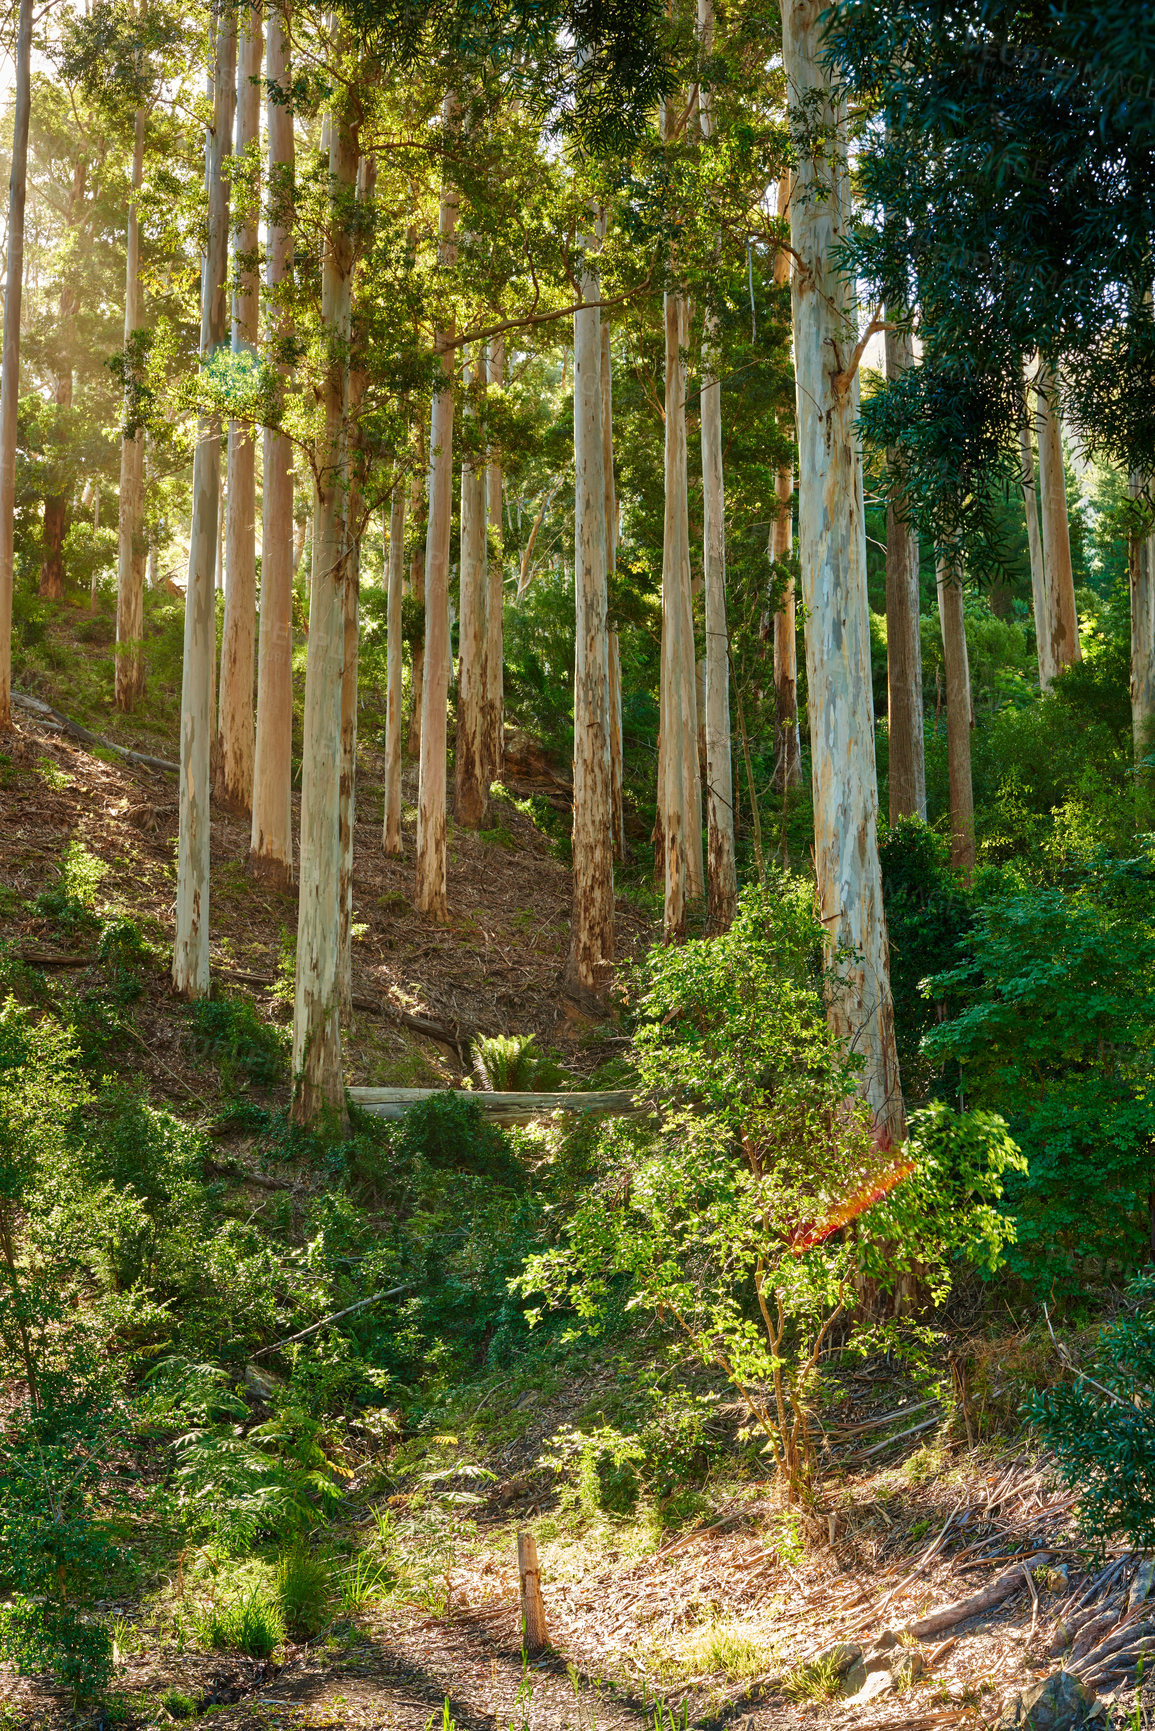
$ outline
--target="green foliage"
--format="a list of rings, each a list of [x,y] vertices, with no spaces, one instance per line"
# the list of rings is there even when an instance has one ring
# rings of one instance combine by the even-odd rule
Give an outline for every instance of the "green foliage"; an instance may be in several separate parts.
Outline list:
[[[226,1087],[233,1088],[243,1081],[265,1090],[273,1088],[287,1077],[289,1041],[284,1030],[260,1018],[250,1001],[241,998],[217,996],[195,1002],[189,1010],[197,1051],[216,1060]]]
[[[494,1036],[478,1036],[473,1043],[474,1068],[484,1088],[493,1092],[533,1091],[541,1065],[541,1054],[533,1035],[498,1035]]]
[[[1155,1125],[1149,1082],[1155,1013],[1155,934],[1150,921],[1155,862],[1147,851],[1127,860],[1100,855],[1067,872],[1063,888],[1025,888],[997,895],[978,909],[959,964],[929,982],[930,992],[959,1006],[955,1017],[925,1034],[923,1047],[931,1061],[956,1064],[968,1102],[1005,1113],[1030,1170],[1008,1179],[1005,1207],[1015,1223],[1015,1242],[1006,1255],[1010,1268],[1043,1290],[1071,1294],[1086,1277],[1134,1268],[1146,1258],[1152,1240],[1151,1159]]]
[[[1088,1376],[1079,1375],[1031,1398],[1026,1415],[1039,1427],[1045,1446],[1052,1451],[1068,1484],[1079,1492],[1079,1521],[1083,1534],[1103,1545],[1124,1535],[1135,1549],[1146,1550],[1155,1545],[1155,1275],[1150,1268],[1129,1283],[1125,1312],[1100,1332]]]
[[[205,1645],[213,1649],[239,1651],[255,1658],[267,1658],[284,1639],[284,1621],[279,1601],[263,1582],[254,1581],[212,1600],[209,1605],[195,1620],[199,1637]]]
[[[890,967],[897,1041],[904,1093],[908,1100],[924,1099],[934,1083],[936,1073],[921,1050],[922,1036],[941,1016],[942,1002],[932,1003],[921,990],[926,976],[941,973],[956,961],[973,920],[971,901],[958,875],[949,866],[949,842],[915,818],[903,818],[880,835],[880,851],[884,898],[890,946]]]
[[[24,1672],[36,1673],[48,1668],[59,1682],[73,1689],[79,1698],[91,1697],[108,1684],[113,1672],[113,1641],[106,1626],[71,1609],[19,1596],[0,1607],[0,1655]]]
[[[332,1586],[331,1568],[325,1559],[310,1552],[299,1542],[282,1553],[277,1564],[277,1586],[286,1626],[293,1634],[308,1639],[316,1635],[324,1625]]]
[[[74,933],[94,928],[97,923],[93,912],[99,887],[108,870],[107,865],[87,850],[81,842],[73,838],[66,847],[59,869],[58,883],[41,892],[34,905],[36,911],[67,932]]]

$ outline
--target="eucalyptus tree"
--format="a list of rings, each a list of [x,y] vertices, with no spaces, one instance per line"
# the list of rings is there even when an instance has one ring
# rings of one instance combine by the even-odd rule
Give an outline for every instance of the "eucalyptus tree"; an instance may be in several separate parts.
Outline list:
[[[3,343],[0,353],[0,730],[11,727],[11,630],[14,570],[17,422],[20,376],[20,315],[23,278],[24,221],[27,175],[27,154],[31,92],[32,0],[20,0],[15,59],[16,79],[7,232]]]
[[[886,538],[887,703],[889,772],[889,814],[892,825],[902,815],[926,818],[925,733],[920,625],[919,539],[910,505],[896,488],[887,501]],[[912,340],[898,312],[892,312],[885,335],[886,378],[897,379],[913,364]],[[973,852],[973,821],[970,840]],[[948,598],[948,613],[954,597]],[[965,654],[965,633],[961,644]]]

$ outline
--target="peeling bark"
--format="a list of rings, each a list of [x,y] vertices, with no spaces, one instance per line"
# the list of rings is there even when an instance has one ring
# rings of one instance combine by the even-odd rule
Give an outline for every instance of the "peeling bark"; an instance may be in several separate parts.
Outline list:
[[[181,712],[178,864],[173,971],[173,990],[188,998],[204,998],[209,992],[210,757],[213,726],[213,694],[216,644],[215,600],[220,482],[220,418],[202,415],[194,454],[192,516],[185,610]],[[226,272],[228,236],[229,184],[223,167],[231,151],[236,49],[235,20],[222,5],[216,16],[213,123],[206,134],[206,181],[209,202],[206,253],[202,267],[200,355],[202,367],[227,336]]]
[[[433,399],[429,450],[428,515],[424,585],[425,611],[424,673],[422,694],[417,842],[416,903],[418,910],[441,922],[447,918],[446,879],[446,746],[448,689],[450,668],[448,598],[452,506],[453,374],[452,323],[434,335],[434,344],[440,359],[444,383]],[[456,247],[452,240],[459,210],[457,192],[447,184],[442,189],[439,215],[440,263],[446,269],[456,264]],[[447,94],[442,105],[443,125],[448,132],[456,105],[454,96]]]
[[[486,786],[502,779],[504,772],[503,606],[504,598],[503,571],[504,538],[503,521],[503,475],[501,461],[492,457],[486,468],[486,484],[488,527],[488,572],[484,747],[486,770]],[[504,383],[505,361],[504,339],[499,335],[488,344],[488,384],[500,388]]]
[[[567,988],[582,1001],[600,1002],[611,980],[614,957],[614,909],[606,559],[607,534],[603,439],[602,349],[599,310],[596,304],[574,313],[575,585],[574,793],[571,944],[566,969]],[[599,277],[587,252],[580,285],[583,303],[600,300]]]
[[[925,751],[920,624],[919,549],[917,530],[893,497],[887,503],[886,536],[886,597],[889,759],[889,813],[891,824],[904,815],[926,819]],[[909,331],[887,330],[885,344],[887,380],[895,380],[913,364],[913,348]]]
[[[888,968],[888,944],[877,842],[877,798],[861,459],[857,438],[858,374],[847,377],[846,363],[856,347],[857,321],[852,285],[837,254],[851,218],[845,115],[831,87],[819,21],[826,0],[786,0],[783,10],[784,61],[791,112],[795,119],[799,164],[791,200],[792,292],[799,468],[799,551],[803,600],[807,609],[806,642],[818,905],[836,978],[828,999],[829,1026],[865,1058],[861,1083],[883,1141],[901,1141],[905,1131]]]
[[[262,556],[250,863],[256,872],[274,884],[287,888],[293,876],[291,789],[292,702],[292,584],[299,553],[294,541],[292,447],[286,434],[266,428],[263,437]],[[266,273],[272,317],[278,337],[290,335],[289,316],[278,302],[291,265],[294,149],[292,116],[283,104],[267,101],[269,208]],[[269,82],[281,88],[292,80],[288,10],[273,6],[268,19],[267,68]],[[289,370],[283,364],[279,369],[283,379]]]
[[[414,600],[420,607],[424,617],[425,585],[424,573],[428,539],[428,507],[427,484],[416,477],[410,503],[412,520],[420,526],[415,541],[410,573],[410,590]],[[411,664],[410,719],[407,748],[411,756],[418,757],[420,752],[421,726],[424,680],[424,641],[412,647]]]
[[[24,225],[27,177],[27,149],[29,124],[32,21],[31,0],[20,0],[15,67],[15,93],[8,219],[2,353],[0,357],[0,730],[11,729],[11,630],[14,570],[14,531],[21,298],[23,281]]]
[[[256,618],[256,492],[254,435],[250,427],[232,420],[228,428],[225,556],[225,596],[218,713],[219,723],[216,793],[235,812],[249,814],[252,805],[254,758],[254,661]],[[263,43],[260,7],[255,5],[242,8],[237,63],[236,152],[239,156],[260,140],[260,79]],[[238,277],[232,308],[232,347],[234,354],[255,354],[258,337],[259,289],[255,260],[258,238],[255,215],[236,223],[233,248]]]
[[[952,864],[969,875],[976,861],[971,751],[971,695],[961,572],[957,562],[939,557],[937,569],[937,589],[943,647],[946,696]]]
[[[398,476],[394,482],[390,505],[388,558],[386,573],[387,599],[387,676],[383,850],[387,855],[398,856],[402,851],[401,812],[401,716],[403,667],[402,650],[402,616],[406,491],[404,477]]]
[[[773,671],[775,694],[775,755],[774,788],[783,795],[802,784],[802,773],[797,692],[797,639],[795,586],[793,575],[787,572],[782,598],[773,620]],[[775,479],[778,511],[771,533],[770,558],[777,565],[789,556],[792,545],[792,521],[794,480],[792,463],[780,466]],[[776,286],[783,286],[790,281],[790,255],[780,248],[774,258],[773,279]],[[789,214],[792,177],[788,170],[779,178],[777,212],[781,219]]]
[[[455,816],[464,827],[476,829],[483,825],[488,807],[486,719],[486,664],[488,656],[487,478],[485,465],[464,454],[461,465],[459,666],[455,761]],[[482,353],[472,367],[463,365],[463,386],[467,388],[474,378],[486,379],[486,362]],[[467,399],[463,414],[471,419],[476,415]]]
[[[607,322],[601,320],[601,426],[607,579],[616,569],[618,538],[618,515],[613,454],[612,374],[611,330]],[[608,640],[609,714],[611,778],[611,813],[615,856],[620,860],[626,859],[623,800],[624,769],[623,758],[620,640],[617,631],[610,629]]]
[[[308,1124],[328,1109],[345,1117],[339,1010],[339,964],[341,909],[341,844],[340,831],[343,672],[346,652],[348,592],[353,580],[348,503],[349,372],[348,349],[351,325],[353,250],[349,210],[358,164],[357,144],[344,111],[330,115],[329,177],[332,190],[322,270],[322,323],[329,339],[330,357],[323,388],[324,425],[315,486],[313,579],[306,678],[302,778],[300,876],[293,1038],[294,1117]]]
[[[1050,618],[1035,479],[1035,463],[1026,393],[1024,387],[1018,429],[1022,476],[1021,485],[1028,543],[1040,689],[1048,690],[1055,673],[1051,641]]]
[[[1065,472],[1057,381],[1051,369],[1040,361],[1038,378],[1037,431],[1042,519],[1043,560],[1050,626],[1051,654],[1055,673],[1081,659],[1071,560]]]

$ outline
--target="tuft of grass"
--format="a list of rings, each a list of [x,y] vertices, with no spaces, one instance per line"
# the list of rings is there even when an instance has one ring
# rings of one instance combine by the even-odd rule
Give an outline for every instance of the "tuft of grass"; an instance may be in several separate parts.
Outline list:
[[[788,1699],[798,1703],[809,1701],[819,1702],[832,1698],[836,1693],[841,1683],[841,1674],[834,1660],[828,1660],[822,1663],[811,1662],[798,1665],[783,1678],[782,1688]]]
[[[297,1544],[282,1553],[277,1566],[277,1588],[286,1626],[294,1633],[309,1638],[317,1634],[324,1625],[332,1586],[331,1569],[324,1559],[310,1554],[303,1545]]]
[[[174,1688],[166,1691],[161,1698],[161,1703],[172,1719],[179,1720],[189,1719],[196,1716],[198,1710],[196,1701],[191,1697]]]
[[[196,1632],[204,1645],[215,1650],[236,1650],[256,1658],[267,1658],[284,1638],[284,1618],[280,1603],[263,1583],[254,1583],[247,1589],[227,1599],[215,1601],[195,1618]]]
[[[359,1551],[351,1560],[345,1572],[341,1586],[341,1604],[346,1613],[353,1616],[386,1590],[390,1582],[390,1574],[385,1564],[365,1551]]]
[[[696,1633],[686,1650],[685,1657],[695,1674],[710,1672],[737,1681],[748,1679],[765,1671],[772,1660],[772,1648],[758,1630],[750,1625],[734,1621],[719,1621],[705,1626]]]

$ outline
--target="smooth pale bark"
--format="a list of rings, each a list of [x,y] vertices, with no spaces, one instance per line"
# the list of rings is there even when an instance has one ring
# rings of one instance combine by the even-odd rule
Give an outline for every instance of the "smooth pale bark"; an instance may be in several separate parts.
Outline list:
[[[251,428],[231,420],[228,431],[225,552],[225,599],[218,706],[219,728],[216,793],[231,809],[248,814],[252,806],[255,738],[254,719],[254,662],[256,615],[256,506],[255,439]],[[241,30],[237,54],[236,152],[239,157],[260,140],[260,80],[263,44],[260,6],[245,6],[240,9]],[[260,278],[256,267],[257,225],[255,213],[235,224],[233,246],[237,278],[232,310],[232,347],[234,355],[257,353]]]
[[[857,367],[851,368],[858,332],[852,286],[838,254],[851,219],[845,116],[832,92],[819,22],[826,0],[787,0],[783,8],[784,59],[791,110],[808,115],[808,132],[791,198],[792,298],[799,464],[799,551],[803,601],[807,610],[806,642],[818,909],[826,936],[828,961],[838,970],[827,1003],[829,1025],[866,1060],[860,1083],[883,1142],[903,1139],[905,1122],[895,1041],[886,926],[877,840],[878,814],[861,457],[856,431],[859,408]]]
[[[460,598],[459,657],[455,761],[455,816],[465,828],[482,827],[488,807],[487,757],[485,728],[488,645],[487,492],[486,466],[467,455],[462,458],[461,473],[459,590]],[[463,364],[463,387],[487,374],[483,353],[473,365]],[[464,414],[467,419],[475,419],[475,411],[467,399]]]
[[[684,478],[686,463],[684,414],[678,413],[680,320],[676,295],[665,295],[665,374],[664,505],[657,844],[664,885],[664,933],[668,942],[678,939],[685,931],[685,903],[689,891],[685,801],[686,741],[696,739],[696,714],[690,727],[685,713],[696,695],[694,679],[687,683],[685,638],[689,605],[688,519],[685,485],[679,486],[679,471]]]
[[[487,785],[502,779],[504,771],[503,607],[504,599],[503,572],[504,535],[503,522],[503,473],[500,459],[492,458],[486,468],[488,535],[487,637],[485,671],[484,746]],[[505,357],[504,339],[498,335],[488,343],[488,385],[500,387],[504,385]]]
[[[0,729],[11,728],[11,630],[14,571],[14,530],[20,331],[30,95],[30,68],[32,25],[32,0],[20,0],[15,72],[15,94],[7,237],[3,343],[0,359]]]
[[[301,814],[300,874],[293,1039],[294,1117],[308,1123],[327,1109],[344,1116],[338,981],[341,915],[340,801],[343,674],[346,650],[347,591],[352,581],[348,510],[348,418],[350,383],[348,349],[351,325],[353,253],[349,206],[358,164],[358,148],[345,114],[337,111],[329,119],[329,176],[332,190],[322,268],[322,321],[331,349],[322,392],[324,426],[315,482],[313,575],[305,695]]]
[[[686,426],[686,352],[689,330],[689,309],[685,296],[678,296],[678,322],[676,384],[677,416],[679,420],[677,483],[681,501],[680,543],[684,554],[684,582],[681,587],[684,615],[681,643],[683,647],[682,690],[686,695],[681,714],[686,736],[683,744],[684,818],[687,865],[686,894],[695,901],[703,901],[706,891],[702,811],[702,778],[704,767],[704,735],[705,667],[696,654],[694,602],[701,589],[701,579],[694,576],[690,557],[688,499],[688,460]]]
[[[1129,556],[1131,647],[1130,672],[1130,691],[1134,752],[1136,767],[1136,807],[1140,826],[1150,828],[1152,815],[1154,777],[1148,763],[1155,748],[1155,534],[1131,537]],[[1131,495],[1137,499],[1144,491],[1141,478],[1133,475],[1131,482]]]
[[[143,649],[143,597],[147,548],[142,536],[145,439],[143,429],[138,424],[131,436],[122,436],[119,500],[116,642],[114,697],[117,708],[131,711],[144,691]],[[138,413],[133,340],[140,324],[140,249],[139,196],[143,175],[146,115],[143,107],[136,110],[127,233],[124,338],[126,372],[124,406],[127,427],[134,423]]]
[[[64,541],[70,521],[70,493],[46,492],[44,499],[40,597],[61,600],[64,596]],[[91,223],[83,235],[79,231],[88,167],[84,149],[84,140],[80,140],[74,157],[72,179],[65,217],[68,230],[75,236],[74,244],[82,247],[91,234]],[[57,408],[67,412],[72,407],[74,383],[71,356],[66,353],[53,382],[53,400]],[[61,332],[68,332],[79,308],[79,297],[75,284],[67,280],[62,284],[59,302]]]
[[[801,785],[802,773],[797,693],[797,640],[795,584],[792,573],[786,573],[780,603],[773,620],[773,671],[775,694],[775,755],[774,788],[784,794]],[[791,552],[794,479],[791,462],[778,467],[775,487],[778,511],[770,536],[770,558],[776,564],[786,559]],[[781,248],[774,254],[773,281],[778,288],[789,283],[791,264],[789,252]],[[792,179],[789,170],[780,177],[776,212],[781,219],[789,214]]]
[[[410,592],[424,619],[425,584],[424,575],[428,535],[428,482],[415,477],[410,501],[411,515],[420,528],[415,538],[410,573]],[[411,657],[410,721],[407,746],[410,756],[417,757],[420,752],[421,726],[424,680],[424,641],[413,645]]]
[[[1038,381],[1037,431],[1042,519],[1042,545],[1049,618],[1051,652],[1055,673],[1081,659],[1073,580],[1066,492],[1066,481],[1057,384],[1053,372],[1040,361]]]
[[[403,672],[402,641],[402,609],[404,573],[405,481],[399,475],[395,480],[391,496],[388,553],[386,573],[387,603],[387,673],[383,850],[388,856],[402,853],[401,811],[401,715]]]
[[[618,535],[618,516],[613,456],[612,375],[611,331],[604,319],[601,323],[601,423],[607,576],[616,570]],[[620,640],[617,630],[610,630],[608,640],[610,753],[611,767],[611,812],[615,855],[620,861],[626,858],[623,798],[624,771],[623,756]]]
[[[580,285],[584,308],[574,314],[575,591],[574,792],[571,942],[566,971],[567,988],[582,1001],[599,1002],[611,980],[614,956],[613,832],[611,800],[610,715],[606,558],[607,530],[602,418],[601,345],[598,275],[587,255]]]
[[[891,823],[904,816],[926,817],[925,752],[920,624],[919,549],[917,532],[908,515],[893,498],[888,500],[886,526],[886,599],[889,757],[889,814]],[[913,347],[910,332],[892,328],[885,335],[886,377],[894,381],[913,364]]]
[[[725,511],[721,395],[718,367],[717,320],[708,312],[703,336],[700,423],[703,493],[703,565],[705,598],[705,741],[707,801],[707,875],[709,920],[713,930],[725,930],[733,920],[738,898],[734,838],[731,738],[729,703],[730,670],[725,577]],[[713,0],[698,0],[698,33],[703,55],[713,52]],[[700,89],[699,116],[702,136],[708,140],[714,133],[713,93],[705,83]]]
[[[416,900],[417,909],[442,922],[447,918],[446,736],[450,654],[448,587],[452,515],[453,373],[453,321],[433,336],[445,381],[434,397],[431,414],[425,573],[425,631],[421,723],[417,839]],[[443,269],[454,266],[457,252],[453,239],[458,213],[458,193],[447,184],[442,191],[439,214],[440,260]],[[452,95],[445,96],[442,111],[443,125],[448,132],[456,105]]]
[[[194,455],[189,561],[185,603],[181,713],[178,866],[172,979],[175,992],[190,998],[206,997],[209,989],[210,764],[216,643],[215,578],[218,555],[218,518],[220,483],[220,417],[201,415]],[[213,124],[206,133],[207,238],[202,267],[200,354],[203,367],[228,335],[226,275],[228,239],[229,187],[224,164],[231,153],[235,74],[236,36],[234,18],[223,6],[218,14],[215,49]]]
[[[250,863],[255,871],[280,887],[288,887],[293,875],[291,789],[292,702],[292,584],[298,553],[294,543],[294,484],[291,443],[285,434],[266,428],[263,437],[262,554]],[[280,339],[289,337],[292,324],[280,298],[291,266],[294,147],[292,114],[284,105],[269,100],[266,109],[270,211],[267,235],[266,279],[273,327]],[[275,7],[269,11],[267,39],[267,76],[281,90],[291,82],[290,40],[287,10]],[[281,364],[280,375],[285,379],[289,369]]]
[[[946,696],[952,864],[969,875],[976,859],[971,751],[971,694],[961,574],[957,562],[940,558],[937,567],[937,589],[943,649]]]
[[[1024,389],[1018,428],[1022,475],[1021,485],[1028,542],[1040,688],[1044,690],[1049,688],[1055,673],[1049,624],[1050,618],[1035,480],[1035,463],[1026,393]]]

